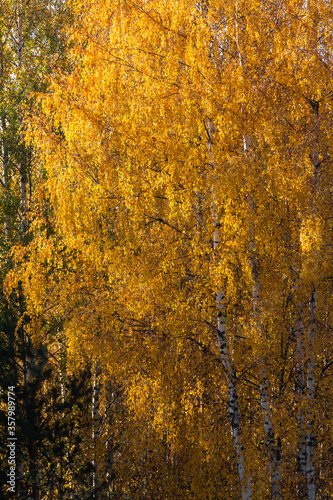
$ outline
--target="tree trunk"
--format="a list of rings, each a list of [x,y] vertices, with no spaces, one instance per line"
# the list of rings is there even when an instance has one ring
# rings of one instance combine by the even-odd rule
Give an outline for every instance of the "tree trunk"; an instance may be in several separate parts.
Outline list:
[[[225,372],[228,390],[228,403],[231,426],[234,447],[235,451],[241,490],[242,500],[252,500],[252,493],[250,480],[246,472],[244,449],[242,442],[242,431],[240,421],[240,416],[238,404],[238,396],[236,384],[236,374],[230,356],[226,333],[226,325],[224,297],[224,292],[219,290],[216,294],[217,314],[217,333],[218,343],[221,355],[223,367]],[[214,231],[214,251],[219,245],[219,230]]]
[[[313,289],[309,303],[309,307],[310,325],[308,333],[308,358],[307,381],[308,414],[307,439],[307,455],[306,470],[308,494],[308,500],[316,500],[315,468],[314,455],[315,451],[316,439],[314,426],[315,416],[314,410],[315,394],[315,348],[314,344],[315,338],[316,314],[316,303],[317,299],[315,290]]]
[[[5,135],[6,131],[6,119],[5,115],[1,115],[1,130],[2,138],[1,142],[2,152],[2,165],[1,172],[2,182],[2,186],[4,194],[4,198],[5,204],[7,199],[8,181],[8,152]],[[7,209],[4,212],[4,232],[6,237],[8,238],[8,222]]]
[[[96,489],[99,485],[99,481],[97,467],[96,453],[97,445],[100,434],[101,429],[100,428],[101,421],[100,408],[100,400],[101,386],[99,378],[101,373],[101,369],[98,362],[95,361],[94,371],[93,376],[93,384],[92,407],[92,433],[93,455],[92,466],[93,464],[92,480],[92,484],[93,498],[98,498],[96,495]]]
[[[260,403],[262,411],[265,435],[265,441],[270,470],[272,494],[272,499],[283,499],[283,495],[281,481],[280,458],[280,453],[275,444],[275,439],[273,429],[272,416],[269,402],[268,389],[268,383],[266,369],[267,361],[265,356],[261,355],[258,360],[259,370]],[[258,337],[263,344],[263,328],[261,316],[261,287],[259,279],[258,266],[257,258],[255,248],[255,243],[253,240],[251,251],[251,262],[253,285],[253,301],[255,328]]]
[[[270,410],[268,394],[268,384],[266,370],[266,359],[262,358],[258,360],[259,367],[260,389],[260,401],[264,423],[266,449],[268,457],[271,478],[272,498],[280,500],[283,496],[281,482],[280,457],[280,448],[276,449],[273,430],[271,410]],[[255,240],[254,223],[250,229],[250,264],[252,272],[253,288],[253,300],[255,327],[259,338],[263,341],[263,332],[260,307],[260,297],[261,289],[258,270],[258,263]],[[236,16],[235,17],[235,38],[239,60],[239,64],[243,71],[246,72],[246,57],[241,48],[240,37],[240,29],[238,23],[238,4],[236,0],[235,5]],[[244,118],[243,147],[245,155],[249,154],[251,147],[251,139],[247,132],[246,120]],[[254,203],[251,197],[250,202],[251,211],[254,212]],[[241,107],[242,114],[244,117],[244,106]]]
[[[228,403],[233,442],[234,446],[241,489],[242,500],[252,500],[252,491],[250,479],[246,471],[242,432],[240,421],[240,411],[239,413],[236,373],[231,360],[226,333],[225,300],[225,295],[223,290],[218,290],[216,294],[217,318],[217,337],[228,388]],[[218,228],[219,223],[217,215],[216,205],[214,199],[214,193],[212,193],[212,218],[216,228],[214,232],[213,247],[214,253],[217,253],[220,245],[220,232]],[[212,149],[213,144],[214,124],[207,119],[208,149],[212,167],[214,165],[214,161]]]
[[[306,471],[307,467],[307,436],[306,421],[303,404],[304,404],[305,392],[305,380],[304,357],[304,326],[302,318],[302,305],[300,305],[300,314],[296,331],[296,336],[297,374],[295,388],[297,403],[300,408],[297,415],[298,433],[298,459],[297,457],[299,471],[298,494],[301,500],[306,500],[307,496],[307,481],[306,477],[307,475]]]

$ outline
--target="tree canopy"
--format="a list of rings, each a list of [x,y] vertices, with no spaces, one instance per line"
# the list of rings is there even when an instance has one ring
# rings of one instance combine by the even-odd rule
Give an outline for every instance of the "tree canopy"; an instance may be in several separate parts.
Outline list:
[[[43,85],[30,84],[21,113],[20,136],[34,163],[31,170],[35,184],[29,201],[21,194],[28,170],[19,165],[21,188],[17,195],[23,236],[11,243],[12,265],[3,282],[7,298],[24,297],[23,331],[35,346],[46,346],[58,358],[59,370],[43,387],[60,387],[64,405],[64,377],[74,381],[89,373],[91,388],[83,387],[71,418],[74,426],[83,418],[80,412],[91,396],[92,415],[83,432],[76,431],[91,466],[84,470],[84,460],[68,473],[53,493],[70,499],[73,491],[85,498],[216,499],[328,499],[332,493],[332,291],[332,122],[333,16],[330,2],[317,0],[273,2],[259,1],[145,1],[79,0],[67,4],[69,10],[61,21],[66,38],[57,37],[57,48],[43,49]],[[73,436],[65,435],[63,460],[69,464]],[[39,28],[30,40],[51,40]],[[4,213],[4,238],[9,238],[8,211]],[[85,479],[80,490],[75,480],[81,475]]]

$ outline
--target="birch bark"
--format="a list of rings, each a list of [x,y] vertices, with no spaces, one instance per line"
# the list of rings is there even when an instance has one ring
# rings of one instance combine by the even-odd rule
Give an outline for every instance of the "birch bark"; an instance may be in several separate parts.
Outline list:
[[[316,500],[315,462],[315,448],[316,444],[315,425],[314,427],[315,419],[314,405],[315,399],[315,351],[316,317],[317,295],[315,287],[313,285],[309,302],[309,322],[308,339],[307,380],[307,404],[308,408],[307,435],[307,458],[306,469],[308,496],[308,500]],[[319,154],[320,150],[319,131],[319,100],[313,99],[306,99],[311,106],[314,119],[314,126],[312,144],[312,152],[311,156],[313,169],[313,191],[311,199],[310,208],[311,215],[314,215],[317,211],[316,201],[318,189],[318,182],[320,163]],[[306,4],[306,10],[312,23],[309,27],[308,50],[309,54],[316,59],[320,59],[318,47],[318,34],[319,14],[317,0],[309,0]]]
[[[99,378],[101,374],[101,369],[98,362],[95,361],[93,380],[92,408],[92,432],[93,454],[93,458],[92,463],[94,469],[92,473],[92,492],[93,498],[97,498],[96,495],[96,489],[99,484],[99,479],[97,470],[97,466],[96,453],[97,445],[100,434],[100,422],[101,418],[100,411],[100,400],[101,386]]]
[[[265,440],[266,448],[268,457],[271,480],[272,498],[278,500],[283,499],[281,480],[280,457],[281,454],[280,445],[276,447],[273,429],[272,418],[268,394],[268,383],[266,370],[267,360],[263,358],[259,358],[259,373],[260,403],[264,422]],[[253,284],[252,295],[255,327],[258,339],[259,338],[263,344],[263,328],[261,314],[261,286],[259,277],[258,262],[255,237],[254,223],[252,220],[250,228],[250,265]],[[240,49],[239,40],[239,30],[237,22],[235,24],[235,33],[236,43],[239,55],[239,64],[245,72],[245,59]],[[243,148],[246,155],[250,152],[251,146],[251,140],[245,129],[243,136]],[[250,197],[250,209],[253,218],[255,214],[254,198]],[[236,2],[236,14],[238,8]],[[244,108],[242,108],[242,115],[244,112]]]
[[[6,127],[6,119],[5,115],[1,115],[1,129],[2,139],[1,143],[2,151],[2,166],[1,170],[2,180],[2,187],[4,194],[4,199],[6,203],[8,184],[8,150],[5,137]],[[7,215],[5,210],[4,219],[4,232],[6,237],[8,238],[8,228]]]
[[[228,405],[232,436],[236,459],[239,479],[241,487],[241,494],[242,500],[252,500],[252,488],[250,478],[246,469],[245,453],[244,449],[240,414],[238,402],[237,379],[236,372],[231,359],[228,343],[226,327],[225,304],[225,293],[223,289],[219,289],[216,293],[217,321],[217,337],[223,368],[225,373],[228,391]],[[213,239],[213,251],[216,256],[221,251],[220,244],[220,232],[214,190],[214,178],[212,184],[212,191],[211,195],[212,199],[212,218],[215,228]],[[215,164],[213,152],[213,146],[215,127],[214,123],[209,119],[207,119],[206,128],[208,139],[208,148],[210,164],[215,172]],[[201,2],[201,7],[204,17],[207,15],[209,6],[208,2]]]
[[[261,355],[258,360],[259,368],[260,403],[262,411],[265,435],[265,441],[268,458],[271,479],[272,499],[283,499],[281,479],[280,458],[280,452],[275,443],[275,439],[273,429],[272,417],[268,393],[268,382],[266,370],[267,359]],[[253,287],[252,291],[254,318],[254,326],[256,331],[256,335],[263,345],[264,340],[264,336],[262,320],[261,303],[261,286],[259,277],[258,262],[256,247],[254,225],[252,222],[250,248],[250,264],[252,273]],[[250,209],[254,214],[255,210],[253,199],[250,199]],[[244,150],[247,142],[244,139]]]
[[[232,363],[229,350],[226,333],[225,298],[223,289],[216,292],[217,316],[217,333],[218,343],[221,355],[223,367],[225,372],[228,390],[228,403],[232,434],[237,463],[239,478],[241,486],[241,494],[243,500],[252,500],[252,490],[249,476],[246,471],[244,450],[242,434],[242,430],[240,422],[240,415],[238,403],[237,382],[235,370]],[[218,249],[220,235],[218,229],[214,233],[214,250]]]
[[[315,290],[313,289],[309,303],[309,307],[310,325],[308,333],[308,352],[307,385],[308,411],[308,421],[307,444],[306,449],[307,453],[306,470],[308,494],[308,500],[316,500],[315,466],[314,455],[315,451],[316,439],[314,427],[315,416],[314,411],[315,389],[315,348],[314,344],[315,338],[316,316],[316,312],[317,298]]]
[[[259,374],[260,402],[264,423],[265,441],[268,458],[271,479],[272,499],[283,500],[281,480],[280,459],[281,452],[280,445],[276,447],[273,429],[271,411],[269,403],[268,390],[268,384],[266,370],[267,361],[263,358],[259,358]],[[250,231],[250,265],[252,273],[253,288],[252,293],[255,327],[257,333],[257,337],[263,342],[263,329],[261,315],[261,287],[259,278],[258,263],[255,238],[254,224],[252,221]],[[245,72],[245,57],[240,47],[239,28],[237,20],[238,16],[238,3],[236,2],[235,6],[236,10],[235,33],[235,38],[239,59],[239,64]],[[245,129],[243,135],[243,148],[246,155],[250,152],[251,146],[251,140],[247,132],[245,123]],[[255,211],[253,198],[251,196],[250,201],[250,209],[253,215]],[[244,114],[244,107],[242,107],[242,114]]]
[[[266,449],[269,463],[269,467],[271,479],[272,499],[282,500],[283,496],[281,480],[281,470],[280,466],[281,446],[280,440],[278,446],[275,445],[275,439],[273,430],[272,417],[269,400],[268,391],[268,383],[266,370],[267,360],[261,356],[258,361],[259,367],[259,378],[260,400],[264,425]],[[255,214],[254,200],[250,196],[250,212],[252,213],[250,225],[250,266],[252,274],[253,287],[252,292],[255,330],[258,338],[264,343],[261,309],[261,286],[259,277],[258,260],[256,245],[254,225],[253,221]],[[235,6],[236,13],[235,20],[235,38],[239,59],[239,64],[243,71],[246,72],[246,58],[241,47],[238,20],[238,4],[236,1]],[[249,154],[251,147],[251,140],[246,129],[246,124],[244,119],[243,147],[245,155]],[[244,105],[240,111],[244,116]]]
[[[231,360],[228,343],[226,329],[225,302],[225,294],[223,289],[216,291],[217,321],[217,338],[228,389],[228,404],[232,435],[236,458],[239,478],[241,486],[241,490],[242,500],[252,500],[252,489],[249,475],[246,470],[245,458],[238,400],[237,382],[236,373]],[[216,206],[213,191],[212,196],[212,217],[215,227],[213,242],[213,252],[218,255],[220,248],[220,232]],[[207,127],[209,139],[208,143],[208,147],[211,163],[214,166],[213,152],[212,151],[214,126],[210,121]]]
[[[297,403],[299,407],[297,418],[298,432],[298,455],[299,481],[298,486],[299,490],[298,493],[301,500],[305,500],[307,497],[307,482],[306,478],[307,462],[307,442],[306,419],[304,411],[305,383],[304,355],[304,326],[302,316],[302,306],[300,303],[300,312],[296,332],[296,344],[297,366],[297,374],[295,388]]]

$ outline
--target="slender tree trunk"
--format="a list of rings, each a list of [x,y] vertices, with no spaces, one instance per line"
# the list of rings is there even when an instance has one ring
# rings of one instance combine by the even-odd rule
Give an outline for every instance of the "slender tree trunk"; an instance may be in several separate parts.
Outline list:
[[[240,422],[240,415],[238,403],[238,396],[236,384],[236,375],[230,357],[226,335],[224,311],[224,296],[223,292],[217,292],[216,296],[216,300],[218,307],[218,322],[217,335],[223,366],[226,376],[228,391],[228,403],[232,434],[237,463],[239,478],[241,486],[241,494],[243,500],[251,500],[252,496],[251,483],[246,471],[244,448],[242,442],[242,430]]]
[[[300,305],[300,314],[296,331],[296,345],[297,367],[297,374],[295,388],[297,403],[299,407],[297,418],[298,430],[298,459],[297,457],[299,471],[298,494],[301,500],[306,500],[307,496],[307,481],[306,477],[307,461],[307,438],[306,419],[304,411],[305,385],[304,349],[304,326],[302,318],[302,305]]]
[[[101,421],[100,408],[100,400],[101,386],[99,378],[101,373],[101,370],[98,362],[96,360],[95,363],[93,377],[93,384],[92,407],[92,432],[93,454],[93,465],[92,482],[93,498],[98,498],[96,495],[96,489],[99,484],[99,480],[97,468],[97,463],[96,456],[97,446],[100,434],[100,425]]]
[[[235,370],[232,363],[229,351],[226,333],[226,325],[224,292],[221,290],[216,293],[217,315],[217,333],[218,343],[221,355],[223,367],[225,372],[228,390],[228,403],[232,434],[241,489],[242,500],[252,500],[252,492],[250,480],[246,470],[244,448],[242,442],[242,430],[240,422],[240,415],[238,403],[237,382]],[[214,251],[218,248],[219,244],[220,234],[217,229],[214,233]]]
[[[1,142],[2,154],[2,164],[1,169],[2,185],[4,196],[5,204],[7,199],[8,181],[8,151],[5,137],[6,129],[6,119],[5,115],[1,115],[1,130],[2,138]],[[4,232],[6,237],[8,238],[8,232],[7,209],[4,212]]]
[[[105,470],[107,486],[107,498],[111,498],[111,494],[114,490],[113,466],[113,450],[112,433],[110,432],[109,413],[110,409],[106,409],[106,418],[105,441]],[[114,400],[114,395],[112,391],[110,395],[111,400]]]
[[[61,395],[61,401],[63,406],[64,406],[66,393],[65,385],[67,376],[66,363],[66,347],[58,341],[59,357],[58,365],[59,367],[60,389]],[[63,418],[64,416],[64,411],[63,413]]]
[[[316,316],[316,303],[317,299],[315,290],[313,289],[309,303],[309,307],[310,325],[308,333],[308,358],[307,381],[308,414],[308,420],[307,445],[306,449],[307,451],[306,474],[307,478],[308,500],[316,500],[315,468],[314,455],[315,451],[316,439],[314,426],[315,418],[314,408],[315,396],[315,348],[314,344],[315,338]]]
[[[242,500],[252,500],[252,490],[250,478],[246,471],[245,458],[238,400],[237,384],[236,373],[231,360],[226,333],[225,300],[225,295],[223,290],[218,290],[216,294],[217,318],[217,337],[228,388],[228,403],[233,442],[236,457],[238,472],[241,488]],[[218,228],[219,224],[216,206],[213,192],[212,197],[212,218],[216,228],[214,232],[213,247],[214,252],[217,253],[220,246],[220,232]],[[212,149],[213,144],[214,124],[209,120],[207,120],[208,148],[210,158],[212,166],[214,166],[214,161]]]
[[[308,496],[308,500],[316,500],[315,463],[314,457],[316,444],[315,423],[315,346],[316,320],[317,294],[313,285],[309,302],[309,318],[308,343],[307,376],[307,404],[308,408],[307,435],[307,458],[306,469]],[[314,118],[314,124],[312,144],[312,154],[311,156],[313,168],[313,194],[310,209],[313,215],[317,212],[316,200],[318,189],[319,171],[320,167],[319,112],[320,101],[315,97],[308,101],[311,106]],[[315,0],[309,0],[306,4],[306,9],[311,20],[309,27],[308,40],[308,52],[310,56],[320,60],[318,44],[319,36],[318,30],[319,20],[318,2]]]
[[[271,479],[272,499],[283,499],[283,495],[281,481],[280,456],[281,456],[280,446],[276,446],[273,428],[272,417],[268,393],[268,383],[266,370],[267,360],[262,354],[258,359],[259,371],[260,403],[264,422],[265,440]],[[261,287],[259,277],[258,263],[256,250],[254,230],[252,229],[250,252],[250,263],[252,271],[253,289],[253,302],[255,329],[258,337],[263,344],[264,341],[261,308]],[[254,203],[251,199],[251,208],[254,212]]]
[[[242,432],[238,402],[237,380],[236,373],[231,360],[226,332],[225,301],[225,291],[221,289],[216,292],[217,320],[217,338],[228,389],[228,404],[232,435],[241,489],[242,500],[252,500],[252,489],[249,475],[246,470],[245,457]],[[216,228],[214,232],[213,249],[215,254],[219,251],[220,243],[220,238],[219,223],[216,206],[214,191],[212,194],[212,218]],[[215,129],[214,123],[207,118],[206,129],[208,136],[208,150],[210,159],[210,163],[215,171],[215,165],[212,148]],[[209,9],[209,2],[202,1],[201,4],[201,9],[204,17],[206,17]]]
[[[281,441],[276,448],[273,430],[271,410],[270,409],[268,393],[268,384],[266,370],[267,363],[265,358],[259,358],[259,365],[260,389],[260,401],[264,422],[265,440],[271,478],[272,498],[278,500],[283,499],[280,464],[281,454]],[[252,272],[253,286],[253,304],[254,308],[255,326],[259,337],[263,342],[263,332],[260,306],[261,308],[261,288],[259,279],[258,264],[255,239],[254,227],[253,223],[250,233],[251,240],[250,245],[250,263]],[[235,5],[235,38],[239,60],[239,64],[243,71],[246,72],[246,58],[241,48],[240,37],[240,28],[238,22],[238,3],[236,0]],[[244,152],[246,155],[250,152],[251,146],[251,140],[247,132],[246,120],[244,120],[243,145]],[[250,203],[252,212],[254,212],[254,203],[252,197]],[[242,107],[242,115],[246,111]]]

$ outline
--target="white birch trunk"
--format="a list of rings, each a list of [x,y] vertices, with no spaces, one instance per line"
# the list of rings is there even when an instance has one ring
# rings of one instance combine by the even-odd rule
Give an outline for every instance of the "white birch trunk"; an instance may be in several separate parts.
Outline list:
[[[222,364],[225,372],[228,390],[228,403],[232,434],[241,489],[242,500],[252,500],[252,491],[250,479],[246,471],[245,458],[240,420],[240,414],[238,404],[238,396],[236,384],[236,374],[231,359],[229,351],[226,330],[225,303],[225,295],[223,290],[218,290],[216,294],[217,318],[217,334],[219,349],[221,354]],[[208,119],[207,123],[208,143],[208,149],[212,166],[214,163],[212,150],[213,140],[213,136],[215,128],[212,122]],[[213,250],[216,254],[220,245],[220,229],[214,229]],[[212,218],[216,228],[218,227],[218,221],[216,205],[214,199],[214,193],[212,193]]]
[[[2,137],[1,146],[2,164],[1,171],[2,183],[4,190],[7,186],[7,162],[8,156],[6,144],[4,137],[4,135],[6,131],[6,121],[4,116],[2,116],[1,121],[1,131]]]
[[[269,462],[269,466],[271,478],[272,498],[278,500],[283,499],[281,481],[280,458],[280,446],[278,450],[275,445],[271,412],[269,404],[268,391],[268,385],[266,371],[265,367],[266,363],[266,359],[259,359],[260,395],[260,402],[263,416],[264,424],[266,448]],[[257,256],[255,242],[254,227],[252,226],[250,257],[250,262],[252,271],[253,287],[253,302],[254,308],[255,324],[259,337],[263,341],[263,333],[260,308],[260,296],[261,290],[259,278]],[[236,12],[235,31],[235,39],[239,57],[239,64],[245,72],[245,57],[241,50],[239,35],[239,28],[237,20],[238,12],[238,4],[236,0],[235,7]],[[246,124],[243,136],[243,146],[245,154],[249,153],[251,146],[251,140],[247,133]],[[252,198],[250,202],[252,212],[254,210],[254,204]],[[243,107],[241,112],[244,113]]]
[[[6,200],[7,196],[8,180],[7,182],[8,174],[8,154],[6,142],[5,138],[6,126],[6,120],[5,116],[1,116],[1,129],[2,139],[1,143],[2,153],[2,164],[1,168],[2,186],[4,193],[4,199]],[[5,210],[4,221],[4,232],[6,237],[8,238],[8,225],[6,212]]]
[[[269,402],[268,389],[268,384],[266,370],[266,366],[267,360],[263,357],[259,357],[260,402],[262,411],[265,435],[265,441],[269,465],[270,474],[271,478],[272,496],[273,499],[283,499],[283,495],[281,481],[281,472],[279,460],[279,453],[275,443],[272,420],[272,416]],[[253,257],[251,260],[254,283],[253,290],[253,296],[255,320],[255,326],[260,337],[263,341],[263,333],[260,309],[260,294],[261,292],[256,259]]]
[[[59,358],[58,363],[59,368],[60,390],[62,406],[64,407],[65,402],[66,392],[65,385],[67,377],[66,360],[66,346],[58,341]],[[65,415],[64,410],[62,414],[64,418]]]
[[[302,318],[302,307],[300,304],[300,315],[296,331],[296,345],[297,367],[297,375],[295,388],[297,403],[300,407],[297,417],[298,431],[298,456],[299,480],[298,487],[299,489],[298,494],[301,500],[306,500],[307,496],[307,481],[306,477],[307,461],[307,431],[306,418],[303,405],[305,396],[305,378],[304,355],[305,357],[304,348],[304,326]]]
[[[110,492],[114,490],[113,477],[113,453],[112,446],[113,444],[111,440],[112,438],[112,434],[109,429],[108,414],[108,410],[106,410],[106,423],[107,421],[105,432],[105,467],[106,479],[108,486],[108,498],[110,498]],[[111,399],[113,399],[113,393],[111,393]]]
[[[314,425],[315,415],[314,411],[315,393],[315,348],[314,344],[315,340],[316,312],[316,305],[317,299],[315,290],[313,289],[309,303],[309,307],[310,325],[308,333],[308,358],[307,381],[308,413],[307,451],[306,474],[307,478],[308,500],[316,500],[315,466],[314,457],[316,443],[316,439]]]
[[[100,410],[100,401],[101,385],[99,379],[101,372],[98,362],[95,362],[93,378],[93,384],[92,407],[92,432],[93,454],[93,458],[92,462],[94,469],[92,475],[92,480],[93,498],[97,498],[95,491],[99,483],[99,480],[97,470],[96,452],[97,444],[100,434],[101,429],[100,428],[101,419]]]
[[[241,489],[241,494],[242,500],[252,500],[252,490],[250,478],[246,470],[245,458],[238,400],[237,384],[236,373],[231,360],[226,333],[225,300],[225,295],[224,290],[218,290],[216,294],[217,318],[217,338],[228,389],[228,404],[232,435]],[[212,192],[212,218],[216,228],[214,232],[213,247],[214,252],[217,252],[220,245],[220,232],[218,228],[219,220],[218,221],[214,192]],[[213,143],[213,137],[215,129],[214,123],[209,120],[207,122],[208,144],[211,165],[215,168],[212,149]],[[204,16],[207,14],[209,4],[205,3],[202,9]]]
[[[316,317],[317,295],[314,285],[309,302],[309,321],[308,340],[307,379],[308,420],[307,425],[307,462],[306,469],[308,496],[308,500],[316,500],[315,464],[315,458],[314,460],[316,441],[315,428],[314,424],[315,418],[315,343]],[[311,106],[314,117],[314,125],[312,151],[313,179],[313,195],[310,208],[313,215],[318,210],[314,203],[318,188],[318,182],[320,163],[319,116],[319,101],[314,98],[308,101]],[[310,0],[306,4],[306,9],[311,19],[311,27],[308,36],[308,54],[318,60],[320,57],[318,47],[319,36],[318,29],[319,19],[318,2]]]
[[[268,383],[266,369],[267,359],[262,356],[258,358],[259,370],[260,404],[261,405],[265,435],[265,441],[271,479],[272,498],[279,500],[283,499],[283,495],[281,481],[280,456],[280,450],[276,447],[273,429],[272,417],[269,400],[268,391]],[[252,273],[253,287],[252,291],[255,329],[258,337],[263,344],[264,341],[261,308],[261,286],[259,276],[258,263],[254,230],[254,224],[252,224],[250,248],[250,264]],[[254,203],[251,198],[250,205],[251,211],[254,212]],[[244,149],[246,148],[249,141],[244,140]]]
[[[228,403],[231,426],[233,440],[241,489],[242,500],[252,500],[252,493],[250,480],[246,472],[244,448],[242,442],[242,431],[240,421],[240,416],[238,404],[238,396],[236,384],[236,374],[231,359],[229,351],[226,333],[226,326],[224,292],[221,290],[216,293],[216,301],[218,313],[217,316],[217,331],[218,343],[221,355],[223,367],[225,372],[228,390]],[[214,231],[214,250],[218,249],[220,235],[218,230]]]

